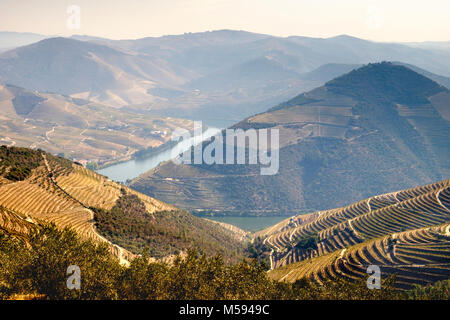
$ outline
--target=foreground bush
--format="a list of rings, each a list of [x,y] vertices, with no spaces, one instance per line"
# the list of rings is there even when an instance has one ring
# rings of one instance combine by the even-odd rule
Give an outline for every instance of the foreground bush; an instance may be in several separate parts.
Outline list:
[[[44,299],[407,299],[449,299],[449,282],[441,283],[429,288],[417,288],[413,291],[405,293],[394,291],[392,278],[385,280],[381,290],[368,290],[364,281],[353,283],[343,281],[326,282],[321,287],[306,280],[300,280],[292,284],[272,281],[267,277],[264,266],[256,262],[251,263],[243,262],[233,265],[225,264],[220,256],[212,257],[199,256],[195,251],[190,251],[185,258],[178,257],[171,265],[163,263],[150,263],[147,253],[132,261],[129,267],[120,266],[118,259],[111,254],[107,245],[80,240],[75,232],[67,229],[60,231],[53,225],[42,226],[25,241],[0,233],[0,298],[7,299],[22,294],[31,294]],[[81,290],[68,290],[66,283],[68,278],[67,267],[71,265],[78,265],[81,270]]]

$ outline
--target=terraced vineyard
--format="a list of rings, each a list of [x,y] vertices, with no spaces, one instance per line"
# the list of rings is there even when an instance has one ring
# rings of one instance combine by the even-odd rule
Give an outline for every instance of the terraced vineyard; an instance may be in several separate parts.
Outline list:
[[[131,237],[130,241],[143,247],[144,239],[152,239],[150,250],[159,244],[158,258],[164,259],[176,250],[183,251],[192,246],[198,247],[205,251],[217,250],[229,258],[240,259],[238,251],[245,239],[235,230],[229,230],[222,226],[205,219],[198,218],[153,198],[141,194],[68,160],[37,150],[2,146],[0,150],[0,229],[24,238],[35,224],[41,222],[54,222],[58,228],[69,227],[85,238],[106,242],[110,245],[111,251],[125,263],[136,254],[118,246],[111,235],[112,229],[124,237]],[[131,217],[118,216],[118,204],[125,196],[129,199],[126,203],[131,209],[142,204],[142,214],[139,218],[140,225],[131,225],[137,221],[126,219]],[[101,229],[96,214],[100,211],[107,215],[113,216],[115,220],[127,221],[127,225],[114,225],[114,221],[109,221],[109,227]],[[144,231],[142,223],[147,227]]]
[[[152,198],[138,193],[126,187],[113,182],[109,179],[83,167],[79,166],[75,166],[71,172],[67,174],[58,176],[55,180],[58,186],[62,188],[65,192],[75,199],[82,202],[86,207],[96,207],[108,210],[112,208],[121,194],[121,189],[124,189],[128,192],[134,194],[139,194],[139,197],[145,202],[148,213],[164,210],[172,210],[174,207]]]
[[[371,196],[450,178],[450,146],[448,140],[450,129],[448,113],[450,102],[450,91],[407,67],[386,62],[363,66],[328,82],[323,86],[301,94],[262,113],[257,114],[233,125],[232,129],[260,129],[279,130],[279,164],[277,174],[270,176],[261,176],[258,171],[265,166],[248,164],[236,166],[193,164],[175,165],[169,161],[133,180],[130,185],[137,190],[180,207],[194,211],[199,215],[208,215],[216,211],[222,215],[287,216],[342,207]],[[397,195],[391,194],[372,198],[369,203],[363,201],[344,211],[330,210],[321,213],[321,220],[302,232],[315,232],[357,216],[362,213],[405,200],[419,190]],[[290,232],[297,222],[296,218],[291,221]],[[288,233],[284,238],[284,243],[290,239]],[[279,246],[274,238],[273,247]],[[225,149],[223,159],[228,156]],[[289,219],[283,226],[289,226]],[[209,141],[204,144],[212,147]]]
[[[342,208],[309,214],[304,218],[296,217],[286,220],[271,228],[262,231],[256,235],[264,238],[264,243],[272,249],[270,256],[272,269],[271,274],[275,279],[292,281],[306,277],[318,282],[339,277],[353,279],[365,276],[368,264],[379,265],[384,274],[397,274],[397,285],[401,288],[410,287],[412,283],[423,284],[449,278],[450,274],[450,179],[432,184],[373,197]],[[315,246],[307,248],[301,246],[301,240],[317,236]]]
[[[425,285],[436,281],[448,279],[450,275],[450,235],[448,231],[450,224],[445,224],[437,227],[423,228],[386,236],[355,245],[347,249],[337,250],[331,253],[285,266],[271,271],[269,276],[278,280],[293,281],[305,277],[316,282],[321,283],[326,280],[331,280],[342,277],[349,280],[353,280],[367,276],[366,270],[369,265],[378,265],[383,276],[396,274],[396,287],[404,289],[410,288],[414,284]]]
[[[83,198],[77,198],[73,196],[57,183],[58,180],[68,176],[83,182],[82,173],[89,170],[82,170],[70,162],[46,154],[42,152],[40,156],[43,164],[33,169],[28,177],[21,181],[13,182],[3,177],[0,187],[0,228],[18,236],[25,236],[35,223],[43,221],[48,222],[54,222],[59,228],[70,227],[83,237],[110,243],[112,251],[118,255],[120,259],[130,258],[132,254],[111,243],[96,232],[93,222],[93,213],[88,208],[89,202],[85,203]],[[97,193],[93,195],[102,203],[107,201],[102,200],[105,194],[96,186]],[[98,181],[102,180],[97,176]]]

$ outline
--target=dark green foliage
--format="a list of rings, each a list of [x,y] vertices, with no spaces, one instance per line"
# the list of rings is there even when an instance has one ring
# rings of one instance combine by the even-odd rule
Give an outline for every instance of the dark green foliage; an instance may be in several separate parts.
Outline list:
[[[325,86],[332,92],[345,95],[373,103],[390,103],[394,102],[404,104],[413,105],[428,104],[428,97],[433,95],[445,89],[433,81],[403,66],[397,65],[387,62],[371,64],[355,70],[334,80],[329,81]]]
[[[304,250],[317,250],[317,244],[319,240],[319,238],[317,234],[314,234],[300,239],[295,246],[296,248]]]
[[[361,68],[356,69],[350,72],[330,81],[325,85],[329,91],[342,95],[346,95],[360,100],[369,101],[372,103],[391,103],[394,101],[398,103],[414,105],[428,103],[427,97],[446,89],[430,79],[404,66],[395,64],[388,62],[379,63],[369,64]],[[320,101],[303,93],[290,100],[268,110],[270,112],[295,106],[308,104]]]
[[[33,169],[34,169],[43,164],[42,151],[39,150],[35,151],[30,149],[24,148],[14,147],[0,146],[0,175],[2,175],[7,179],[13,181],[21,181],[29,177]]]
[[[73,171],[73,166],[72,168],[73,163],[72,161],[62,157],[53,155],[46,152],[46,156],[54,175],[57,176],[67,174]]]
[[[92,208],[95,214],[96,227],[100,233],[106,236],[113,242],[135,252],[140,252],[150,240],[155,232],[152,221],[152,217],[147,212],[144,203],[135,195],[122,195],[117,201],[114,207],[110,211],[96,208]]]
[[[6,179],[13,181],[20,181],[24,180],[30,175],[31,171],[32,170],[28,167],[20,167],[22,168],[16,167],[11,167],[9,171],[5,176]]]
[[[148,213],[143,202],[135,195],[126,193],[126,189],[121,189],[122,195],[117,201],[114,207],[109,211],[97,208],[91,208],[94,212],[97,230],[110,241],[136,253],[141,253],[145,248],[149,248],[152,257],[161,258],[171,254],[176,254],[191,248],[199,248],[204,253],[210,255],[217,253],[221,253],[227,261],[236,261],[243,257],[240,243],[232,238],[230,232],[209,221],[195,217],[187,212],[181,210],[156,212],[152,214]]]
[[[89,162],[86,164],[86,168],[90,169],[91,170],[97,170],[99,168],[98,163],[94,162]]]
[[[80,240],[74,231],[67,229],[59,230],[53,225],[41,225],[38,232],[34,232],[26,242],[0,233],[0,299],[14,298],[16,294],[31,294],[42,299],[187,299],[356,299],[449,299],[449,280],[424,288],[416,287],[413,291],[399,292],[393,289],[394,278],[388,278],[383,281],[381,290],[367,290],[365,280],[350,283],[343,280],[325,282],[320,286],[305,279],[298,280],[293,284],[273,281],[268,278],[263,266],[255,261],[249,264],[243,261],[236,264],[226,264],[220,256],[208,258],[198,255],[195,250],[190,250],[185,258],[178,257],[171,265],[163,263],[150,263],[147,253],[131,262],[129,267],[121,266],[117,258],[112,255],[106,245]],[[81,290],[68,290],[66,283],[68,278],[67,269],[71,265],[78,265],[81,270]]]
[[[151,264],[137,260],[133,262],[128,272],[136,273],[135,265],[140,265],[146,276],[141,278],[141,283],[131,288],[127,288],[127,292],[133,291],[134,295],[129,293],[126,295],[134,299],[166,299],[185,300],[212,299],[216,300],[223,299],[276,299],[280,294],[277,283],[268,279],[263,266],[259,265],[255,262],[251,264],[244,262],[233,265],[226,265],[220,255],[210,258],[197,255],[196,251],[190,251],[185,259],[177,258],[172,266]]]
[[[413,289],[404,292],[404,299],[423,300],[450,300],[450,280],[445,280],[443,281],[439,281],[432,285],[423,286],[415,285]]]
[[[260,237],[258,237],[253,240],[253,242],[249,242],[247,246],[246,253],[249,258],[254,259],[263,265],[268,269],[270,268],[270,262],[269,257],[270,251],[270,247],[267,246]]]
[[[112,256],[107,245],[80,240],[75,232],[68,229],[60,231],[53,225],[40,226],[38,233],[34,231],[28,240],[28,247],[24,242],[1,234],[0,243],[0,297],[5,298],[14,294],[43,294],[50,299],[112,299],[117,298],[116,281],[122,269],[116,258]],[[66,283],[68,276],[66,272],[69,265],[76,265],[80,267],[82,277],[81,290],[68,290]]]
[[[331,281],[332,280],[325,281],[320,286],[305,279],[298,280],[292,284],[290,295],[293,299],[308,300],[394,300],[402,298],[402,293],[394,289],[395,277],[389,277],[389,278],[382,280],[380,291],[375,289],[371,290],[367,288],[366,280],[362,279],[351,283],[341,278]]]
[[[29,148],[14,147],[0,146],[0,175],[4,176],[7,179],[13,181],[21,181],[26,179],[31,175],[32,170],[40,166],[44,166],[43,153],[46,156],[55,176],[68,173],[72,171],[72,162],[67,159],[47,153],[39,149],[37,150],[27,149]]]

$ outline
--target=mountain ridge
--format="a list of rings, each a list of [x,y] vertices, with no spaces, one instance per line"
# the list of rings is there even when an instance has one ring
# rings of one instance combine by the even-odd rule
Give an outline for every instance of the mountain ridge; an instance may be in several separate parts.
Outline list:
[[[230,79],[221,79],[223,70],[229,70],[253,60],[269,57],[279,62],[284,69],[303,74],[330,63],[349,64],[363,64],[385,60],[398,61],[415,65],[426,70],[446,76],[450,75],[450,54],[439,51],[411,47],[403,44],[379,43],[346,36],[326,38],[296,37],[281,37],[231,30],[219,30],[210,32],[154,37],[131,40],[115,40],[75,36],[70,39],[78,47],[65,53],[69,60],[56,54],[65,50],[63,45],[53,50],[55,40],[47,39],[39,45],[33,44],[33,56],[17,61],[10,56],[24,49],[18,48],[0,57],[0,80],[32,90],[51,91],[91,100],[115,107],[130,105],[145,112],[152,111],[164,116],[173,116],[179,111],[185,112],[191,118],[202,119],[202,115],[209,117],[215,113],[226,119],[227,112],[234,119],[240,109],[243,118],[264,111],[269,107],[285,101],[299,92],[306,91],[323,84],[322,79],[311,81],[301,76],[296,79],[285,78],[270,82],[262,80],[260,84],[236,80],[232,86],[233,79],[242,76],[237,72],[228,72]],[[218,93],[208,91],[209,82],[228,83],[227,90],[219,88]],[[198,88],[200,95],[189,87],[189,83],[203,78],[207,79]],[[42,52],[59,58],[46,61],[42,60]],[[181,96],[169,97],[165,94],[169,90],[181,92]],[[21,65],[27,65],[27,70],[22,70]],[[358,43],[349,45],[349,39]],[[45,48],[37,50],[43,43]],[[251,86],[240,86],[242,82]]]
[[[271,176],[258,176],[258,165],[176,165],[169,163],[162,165],[134,180],[131,184],[133,188],[202,214],[222,212],[229,215],[283,215],[337,207],[365,197],[443,179],[450,174],[450,169],[446,160],[450,152],[445,136],[450,129],[448,114],[450,99],[449,90],[405,67],[386,63],[364,66],[328,83],[335,87],[330,91],[327,84],[295,98],[268,111],[248,118],[231,128],[276,128],[280,130],[280,168],[278,174]],[[379,84],[384,82],[377,77],[403,80],[390,89],[389,98],[384,97],[382,84],[375,90],[369,85],[358,87],[354,83]],[[421,92],[414,98],[404,99],[414,87]],[[360,74],[373,77],[365,82],[357,80]],[[214,197],[209,204],[203,201],[204,197]],[[366,99],[357,98],[364,93],[371,93]],[[341,82],[340,94],[335,92]],[[350,84],[342,87],[343,79]],[[322,198],[324,193],[329,195],[326,199]]]

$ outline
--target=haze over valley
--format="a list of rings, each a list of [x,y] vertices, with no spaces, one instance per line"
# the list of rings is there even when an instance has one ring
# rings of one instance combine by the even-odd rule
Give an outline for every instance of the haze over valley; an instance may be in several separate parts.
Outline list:
[[[244,315],[270,309],[270,315],[281,319],[280,310],[291,311],[289,306],[276,309],[272,301],[264,302],[259,310],[250,300],[450,300],[450,51],[448,13],[450,6],[446,1],[400,3],[382,0],[370,5],[362,1],[215,1],[84,1],[69,5],[53,0],[31,3],[6,0],[0,4],[0,45],[0,300],[179,300],[178,304],[164,304],[164,315],[170,318],[218,316],[222,305],[216,300],[238,300],[223,312]]]
[[[280,167],[278,174],[271,176],[259,175],[259,166],[250,164],[233,166],[215,165],[179,165],[169,162],[134,180],[130,185],[135,189],[177,205],[207,215],[289,215],[333,208],[345,205],[362,198],[443,179],[449,175],[448,158],[450,151],[448,141],[450,126],[448,110],[450,95],[447,88],[401,65],[389,63],[381,63],[364,66],[328,82],[323,86],[298,96],[265,112],[249,118],[235,125],[236,128],[279,129]]]

